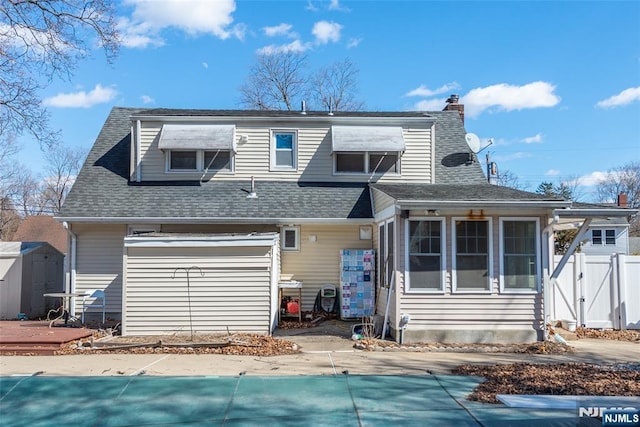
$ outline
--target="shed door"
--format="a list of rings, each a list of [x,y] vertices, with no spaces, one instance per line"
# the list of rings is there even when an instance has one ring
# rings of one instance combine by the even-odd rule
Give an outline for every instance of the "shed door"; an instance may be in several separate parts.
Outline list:
[[[131,247],[127,249],[125,303],[123,319],[126,335],[147,335],[177,333],[193,333],[247,332],[270,333],[270,302],[272,297],[270,288],[272,247]],[[186,277],[189,270],[189,285]]]

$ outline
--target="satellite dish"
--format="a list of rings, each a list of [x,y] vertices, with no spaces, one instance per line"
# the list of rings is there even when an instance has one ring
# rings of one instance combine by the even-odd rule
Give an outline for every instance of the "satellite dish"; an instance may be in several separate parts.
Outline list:
[[[476,154],[480,151],[480,141],[477,135],[473,133],[467,133],[465,136],[465,140],[472,152]]]

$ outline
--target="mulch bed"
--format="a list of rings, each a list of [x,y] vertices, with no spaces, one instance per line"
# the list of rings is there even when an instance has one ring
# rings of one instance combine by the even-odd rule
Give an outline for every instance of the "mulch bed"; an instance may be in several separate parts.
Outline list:
[[[606,396],[640,396],[640,364],[611,366],[603,366],[583,363],[539,364],[518,363],[503,365],[461,365],[451,372],[456,375],[468,375],[486,377],[485,381],[477,386],[468,397],[469,400],[487,403],[501,403],[496,399],[497,394],[563,395]]]
[[[602,339],[624,341],[640,341],[640,330],[617,330],[595,329],[591,329],[580,327],[578,327],[575,332],[577,338],[580,339],[588,338],[595,339]]]

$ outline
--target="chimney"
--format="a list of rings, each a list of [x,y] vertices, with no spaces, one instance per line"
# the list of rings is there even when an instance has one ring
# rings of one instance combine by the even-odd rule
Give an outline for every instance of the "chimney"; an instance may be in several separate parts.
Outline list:
[[[464,125],[464,105],[458,103],[459,99],[459,95],[455,94],[452,94],[446,101],[447,104],[443,110],[444,111],[450,111],[454,110],[458,111],[460,116],[463,123]]]
[[[620,193],[617,197],[617,206],[623,208],[627,208],[627,202],[628,204],[627,198],[627,194],[623,193]]]

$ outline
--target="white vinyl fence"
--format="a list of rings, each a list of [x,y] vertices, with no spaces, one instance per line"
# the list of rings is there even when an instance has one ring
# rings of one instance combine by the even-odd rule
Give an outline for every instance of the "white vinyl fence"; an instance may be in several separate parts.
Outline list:
[[[640,256],[630,256],[619,254],[613,254],[609,256],[574,254],[567,263],[552,289],[550,301],[550,312],[552,320],[575,320],[577,324],[590,328],[640,329]],[[555,265],[559,262],[562,256],[555,256]]]

